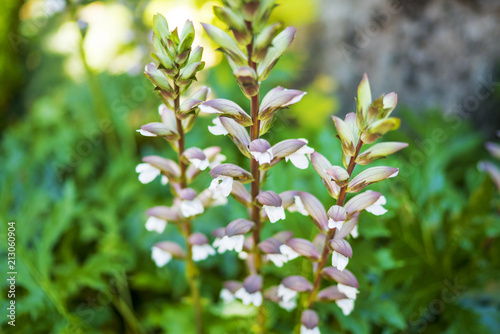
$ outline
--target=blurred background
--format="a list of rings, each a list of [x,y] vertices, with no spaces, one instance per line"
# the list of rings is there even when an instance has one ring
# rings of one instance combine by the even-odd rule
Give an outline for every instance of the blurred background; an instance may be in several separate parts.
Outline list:
[[[193,19],[207,66],[197,79],[213,88],[213,96],[233,99],[245,107],[247,103],[233,79],[227,63],[203,35],[198,22],[214,22],[211,8],[217,1],[187,0],[120,1],[2,0],[0,15],[0,75],[2,86],[0,93],[0,193],[1,245],[7,245],[7,221],[16,221],[17,277],[15,330],[7,324],[8,317],[0,317],[3,333],[193,333],[192,316],[182,262],[174,261],[158,269],[150,258],[150,247],[159,240],[182,240],[172,225],[161,236],[144,228],[146,208],[171,202],[171,194],[158,183],[140,185],[134,168],[148,154],[172,155],[165,142],[144,138],[134,131],[143,124],[157,120],[158,99],[141,71],[150,60],[152,16],[158,11],[166,16],[171,28]],[[358,239],[352,241],[354,256],[348,267],[359,279],[360,291],[354,312],[346,318],[334,303],[319,307],[322,333],[500,333],[500,195],[490,177],[476,167],[481,160],[495,161],[484,147],[486,141],[499,141],[494,132],[500,129],[500,96],[498,88],[500,48],[500,4],[493,0],[338,0],[279,0],[273,19],[299,28],[296,40],[265,83],[264,92],[277,85],[308,91],[304,99],[288,111],[281,111],[269,141],[305,137],[314,149],[339,164],[340,148],[330,116],[354,111],[355,89],[364,71],[369,75],[374,96],[396,90],[400,103],[394,114],[402,119],[402,129],[388,135],[387,140],[405,141],[411,145],[387,162],[401,168],[398,178],[371,188],[387,196],[389,213],[381,217],[361,214]],[[227,306],[217,302],[222,280],[246,277],[243,267],[234,254],[223,254],[200,263],[204,282],[202,291],[208,333],[251,333],[255,310],[241,305]],[[294,189],[312,192],[328,207],[332,202],[312,168],[301,171],[286,163],[274,168],[265,187],[278,191]],[[242,158],[227,138],[213,137],[207,130],[212,118],[201,117],[187,139],[189,145],[221,145],[230,162]],[[232,199],[227,206],[212,209],[195,221],[195,229],[207,233],[244,214]],[[290,333],[296,315],[270,305],[269,318],[271,333]],[[299,214],[288,214],[285,223],[298,236],[308,238],[315,234],[315,226]],[[266,270],[275,284],[287,273],[311,273],[306,261],[295,260],[279,270],[271,265]],[[6,313],[8,282],[2,278],[1,308]],[[211,177],[201,178],[197,189],[207,188]],[[265,233],[270,236],[278,227],[270,226]],[[6,260],[6,246],[2,246],[0,253]]]

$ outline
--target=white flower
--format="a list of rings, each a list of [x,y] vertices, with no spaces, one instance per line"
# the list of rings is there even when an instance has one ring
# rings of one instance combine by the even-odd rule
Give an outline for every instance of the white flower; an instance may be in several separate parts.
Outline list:
[[[136,166],[136,172],[139,173],[138,178],[141,183],[146,184],[152,182],[157,176],[161,174],[161,170],[153,166],[148,163],[141,163]]]
[[[162,174],[161,180],[161,184],[163,185],[167,185],[169,180],[168,180],[167,176],[163,175]]]
[[[339,292],[343,293],[350,299],[356,299],[356,294],[359,293],[358,289],[354,287],[349,286],[339,283],[337,284],[338,290]]]
[[[259,307],[262,303],[263,297],[262,299],[262,294],[259,290],[251,294],[246,291],[244,287],[243,287],[238,290],[234,294],[236,298],[241,299],[243,304],[246,305],[252,304],[257,307]]]
[[[315,151],[311,148],[306,145],[305,145],[300,148],[300,149],[293,153],[288,156],[285,157],[285,161],[286,161],[290,160],[294,166],[300,169],[305,169],[307,168],[309,163],[308,160],[308,156]],[[305,139],[299,139],[307,144],[309,142]]]
[[[297,298],[298,294],[298,292],[287,288],[283,285],[281,283],[278,287],[277,293],[278,297],[281,297],[283,301],[287,302],[291,300],[295,300]]]
[[[228,133],[228,132],[222,124],[219,118],[217,117],[211,122],[215,125],[213,126],[208,126],[208,130],[214,135],[227,135]]]
[[[246,260],[248,257],[248,253],[244,251],[242,251],[238,253],[238,258],[242,260]]]
[[[263,205],[263,209],[264,209],[271,223],[275,223],[277,221],[281,219],[285,219],[286,218],[284,208],[281,206],[278,207]]]
[[[232,237],[225,236],[217,242],[218,252],[219,253],[221,254],[229,250],[233,250],[237,252],[241,252],[243,248],[244,239],[244,235],[236,235],[234,236],[230,236]],[[214,242],[214,246],[216,246],[215,241]]]
[[[223,300],[224,303],[229,303],[235,300],[235,297],[233,293],[231,293],[231,291],[225,288],[224,288],[220,291],[220,295],[219,296],[221,300]]]
[[[328,227],[331,229],[336,228],[337,230],[341,230],[343,225],[344,221],[336,221],[331,218],[329,218],[328,223]]]
[[[287,260],[288,261],[292,260],[300,256],[300,254],[299,254],[292,249],[292,248],[287,245],[284,244],[279,246],[279,249],[282,255],[286,256]]]
[[[218,248],[220,245],[221,238],[217,237],[216,237],[213,242],[212,245],[214,248]]]
[[[343,271],[346,267],[349,261],[349,258],[335,251],[333,251],[332,256],[332,265],[338,269],[338,270]]]
[[[278,303],[280,307],[290,312],[291,311],[296,308],[297,304],[296,299],[291,299],[293,300],[286,301],[282,301]]]
[[[213,200],[210,205],[212,207],[219,206],[223,206],[227,204],[228,202],[227,197],[223,196],[220,194],[216,194],[215,198],[214,196],[213,199]]]
[[[349,315],[352,311],[354,307],[354,300],[352,299],[340,299],[335,301],[339,309],[340,307],[344,315]]]
[[[148,231],[156,231],[157,233],[161,233],[164,231],[167,224],[167,221],[153,216],[150,216],[146,222],[145,226]]]
[[[153,133],[146,130],[140,129],[136,130],[136,132],[138,132],[142,135],[148,137],[156,137],[157,135]]]
[[[209,162],[206,158],[203,160],[195,158],[191,159],[189,159],[190,163],[192,163],[194,166],[200,170],[204,170],[209,166]]]
[[[300,334],[320,334],[320,331],[318,327],[315,327],[311,329],[309,329],[303,325],[301,325],[301,327]]]
[[[217,154],[209,165],[210,169],[212,169],[216,167],[222,163],[222,162],[226,160],[226,156],[222,154]]]
[[[158,267],[162,267],[168,263],[172,258],[172,254],[158,247],[153,246],[152,249],[152,258]]]
[[[194,198],[193,200],[183,200],[181,203],[181,207],[180,207],[182,215],[187,218],[187,217],[194,216],[200,214],[204,212],[203,204],[202,203],[198,198]]]
[[[291,212],[298,212],[305,216],[308,216],[309,214],[305,208],[301,199],[300,196],[296,195],[294,197],[294,204],[293,204],[287,208]]]
[[[252,151],[250,152],[256,161],[258,161],[259,165],[268,164],[270,164],[272,159],[274,158],[273,151],[272,153],[272,148],[269,148],[268,150],[264,152]]]
[[[192,257],[193,261],[197,262],[198,261],[205,260],[208,256],[213,255],[216,253],[214,249],[208,244],[204,244],[202,245],[193,245],[192,248]]]
[[[281,268],[282,267],[284,263],[288,262],[288,260],[286,256],[282,254],[267,254],[266,258],[268,259],[266,260],[272,261],[276,266]]]
[[[350,234],[353,238],[357,238],[359,236],[358,229],[358,225],[355,225],[353,229],[351,230]]]
[[[388,211],[381,205],[385,205],[386,203],[386,199],[384,196],[380,196],[378,200],[373,204],[365,209],[367,211],[377,216],[385,214]]]
[[[217,198],[219,196],[228,197],[231,192],[233,183],[233,178],[228,176],[221,175],[212,180],[209,189],[213,194],[213,198]]]

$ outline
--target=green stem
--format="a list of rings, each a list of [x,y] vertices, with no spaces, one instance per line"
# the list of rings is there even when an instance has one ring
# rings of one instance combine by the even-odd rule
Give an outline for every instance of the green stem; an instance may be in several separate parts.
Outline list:
[[[313,289],[309,297],[307,304],[307,308],[310,308],[314,303],[317,294],[321,285],[321,275],[322,271],[325,266],[329,256],[330,252],[329,241],[333,239],[335,235],[336,230],[335,228],[329,230],[323,249],[322,256],[315,273],[315,277],[314,282]],[[356,164],[355,161],[360,151],[363,144],[362,140],[359,139],[356,149],[355,155],[351,157],[348,166],[347,171],[350,179],[353,171]],[[347,192],[347,185],[340,190],[336,205],[342,206],[344,205]]]
[[[256,198],[259,194],[261,185],[260,182],[261,174],[260,176],[259,163],[254,158],[250,158],[250,166],[253,179],[251,186],[251,218],[255,225],[253,232],[253,249],[254,269],[256,274],[261,275],[264,280],[261,269],[262,265],[261,256],[258,246],[260,239],[262,224],[260,217],[260,207],[257,205]],[[259,93],[258,93],[250,98],[251,109],[252,125],[250,128],[250,133],[251,141],[259,139],[260,133],[259,106],[260,102],[259,97]],[[257,326],[256,333],[265,333],[266,313],[265,315],[264,302],[259,307],[257,317]],[[247,46],[248,66],[252,68],[255,72],[257,69],[257,64],[252,61],[252,54],[254,39],[252,36],[252,41]],[[247,29],[253,34],[253,29],[251,23],[247,21]]]
[[[186,275],[189,283],[194,310],[196,333],[199,334],[204,334],[203,318],[203,314],[202,310],[199,283],[199,278],[198,271],[192,257],[192,245],[187,241],[187,262]],[[181,175],[180,185],[183,190],[187,185],[186,172],[186,165],[183,161],[182,156],[185,149],[185,135],[181,119],[177,117],[180,105],[180,89],[178,85],[174,84],[176,96],[174,100],[174,107],[176,118],[177,131],[180,137],[177,143],[178,148],[177,152]],[[191,219],[186,219],[183,224],[186,240],[188,239],[192,232]]]

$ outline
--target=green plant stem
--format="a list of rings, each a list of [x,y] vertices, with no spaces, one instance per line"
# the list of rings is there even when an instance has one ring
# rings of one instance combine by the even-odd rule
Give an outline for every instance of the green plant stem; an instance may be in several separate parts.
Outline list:
[[[192,246],[187,240],[187,256],[186,260],[187,262],[186,275],[190,287],[194,311],[196,330],[197,334],[204,334],[203,318],[199,285],[199,278],[198,271],[192,257]],[[185,136],[181,119],[177,117],[180,105],[180,89],[178,85],[174,84],[176,96],[174,100],[174,107],[176,118],[177,131],[180,137],[177,143],[178,145],[178,159],[181,175],[180,185],[183,190],[187,185],[186,172],[186,165],[183,161],[182,157],[185,147]],[[191,220],[187,218],[183,224],[186,240],[188,239],[192,232]]]
[[[259,194],[261,185],[260,184],[260,176],[259,163],[252,157],[250,162],[253,179],[251,186],[251,218],[255,225],[253,232],[253,247],[254,269],[256,274],[261,275],[261,255],[258,246],[260,242],[260,237],[262,225],[260,217],[260,208],[256,202],[256,198]],[[251,141],[259,139],[260,131],[259,108],[260,101],[259,98],[259,93],[258,93],[250,98],[251,108],[252,125],[250,128],[250,133]],[[265,333],[265,327],[266,317],[263,303],[262,302],[258,309],[257,320],[257,326],[256,333]],[[257,64],[252,61],[252,53],[254,40],[253,36],[251,43],[247,45],[248,66],[257,72]],[[253,34],[253,29],[251,23],[247,22],[247,29]]]
[[[313,289],[309,297],[307,304],[307,308],[310,308],[314,303],[317,294],[321,285],[321,275],[322,271],[325,266],[329,256],[330,252],[329,241],[333,239],[335,235],[336,229],[334,228],[329,230],[322,253],[322,256],[315,273],[315,277],[314,282]],[[363,144],[363,140],[359,139],[354,156],[351,157],[348,166],[347,171],[350,179],[353,171],[356,164],[355,161],[360,151]],[[336,204],[340,206],[344,206],[348,185],[341,188]]]

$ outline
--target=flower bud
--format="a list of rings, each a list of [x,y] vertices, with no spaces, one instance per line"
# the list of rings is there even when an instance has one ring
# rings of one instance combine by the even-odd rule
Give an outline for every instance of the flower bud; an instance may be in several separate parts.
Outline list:
[[[186,255],[184,250],[177,243],[168,241],[161,241],[163,242],[156,243],[154,246],[166,252],[170,253],[173,257],[181,259],[185,258]]]
[[[259,85],[256,72],[251,68],[247,66],[243,66],[236,69],[233,73],[241,89],[247,98],[251,98],[259,93]]]
[[[214,99],[202,103],[199,107],[202,112],[213,114],[217,114],[223,116],[230,117],[243,126],[249,126],[253,124],[252,119],[241,107],[232,101],[225,99]]]
[[[328,175],[332,177],[332,178],[339,187],[343,187],[343,186],[347,185],[349,179],[349,175],[345,169],[339,166],[332,166],[325,170]]]
[[[245,234],[249,232],[254,228],[255,224],[251,221],[244,219],[240,218],[235,220],[228,224],[225,231],[225,235],[229,237],[231,237],[237,235],[241,235]]]
[[[279,59],[281,57],[292,42],[295,36],[296,30],[294,27],[287,27],[279,34],[273,39],[272,44],[263,60],[258,64],[257,71],[258,77],[260,81],[265,80],[269,75],[272,69]]]
[[[379,166],[381,167],[373,167],[365,170],[360,173],[350,181],[347,191],[351,193],[355,193],[360,191],[367,186],[374,183],[382,181],[386,179],[394,177],[398,175],[399,170],[398,168]]]
[[[346,269],[342,271],[338,270],[337,268],[331,267],[325,267],[322,272],[325,277],[344,285],[356,288],[359,288],[359,284],[357,280],[353,274],[348,270]]]
[[[192,234],[188,237],[188,242],[192,245],[203,245],[208,243],[208,240],[206,236],[201,233],[197,232]]]
[[[320,254],[314,245],[314,244],[309,241],[305,239],[298,238],[294,238],[287,241],[286,240],[286,245],[293,249],[295,252],[314,261],[318,261],[320,258]]]
[[[307,328],[308,329],[312,329],[317,327],[319,322],[318,314],[314,311],[309,309],[304,311],[303,312],[301,318],[301,324]]]
[[[239,179],[241,183],[242,182],[252,182],[253,178],[252,174],[240,167],[236,165],[232,164],[222,164],[210,170],[210,175],[215,178],[219,176],[227,176]]]
[[[317,300],[322,301],[331,301],[348,298],[344,294],[339,291],[337,286],[331,286],[329,287],[319,291],[317,296]]]
[[[289,276],[283,279],[281,282],[282,285],[287,288],[294,291],[301,292],[312,291],[313,287],[313,286],[308,280],[301,276],[296,275],[298,276]]]

